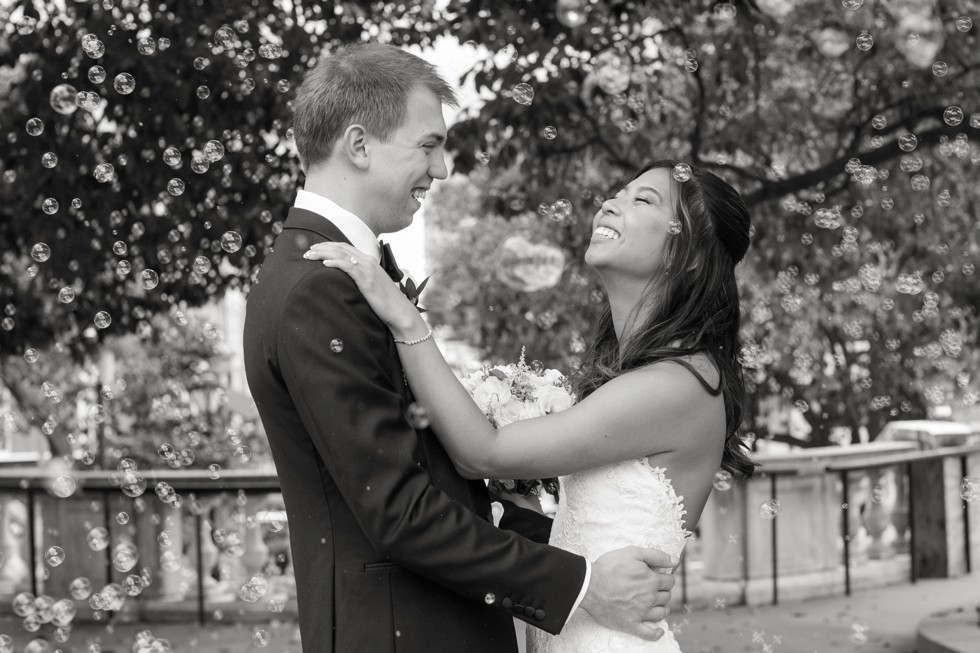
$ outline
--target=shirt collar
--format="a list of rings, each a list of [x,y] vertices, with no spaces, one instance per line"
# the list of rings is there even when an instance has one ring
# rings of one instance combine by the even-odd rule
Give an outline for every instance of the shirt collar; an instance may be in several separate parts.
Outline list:
[[[344,209],[331,200],[321,195],[308,191],[300,189],[297,194],[294,206],[320,215],[336,226],[351,243],[354,247],[380,260],[381,256],[380,247],[377,237],[369,227],[360,219],[352,213]]]

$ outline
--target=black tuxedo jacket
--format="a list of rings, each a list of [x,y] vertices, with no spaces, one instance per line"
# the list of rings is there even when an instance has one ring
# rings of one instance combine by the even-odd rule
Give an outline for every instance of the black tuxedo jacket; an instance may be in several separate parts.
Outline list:
[[[327,240],[349,242],[335,226],[321,216],[294,207],[248,294],[244,339],[246,376],[269,440],[285,501],[296,582],[303,653],[444,653],[517,651],[512,616],[555,634],[561,629],[584,583],[585,559],[494,527],[485,483],[463,479],[431,431],[413,429],[404,416],[412,400],[391,335],[344,272],[301,258],[311,244]]]

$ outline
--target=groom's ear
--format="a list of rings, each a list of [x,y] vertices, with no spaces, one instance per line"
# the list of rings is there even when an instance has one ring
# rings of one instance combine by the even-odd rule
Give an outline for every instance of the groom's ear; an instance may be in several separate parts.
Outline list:
[[[349,160],[351,164],[360,169],[367,169],[369,160],[368,149],[368,136],[364,127],[359,124],[353,124],[348,126],[338,143],[339,148],[342,150],[344,156]]]

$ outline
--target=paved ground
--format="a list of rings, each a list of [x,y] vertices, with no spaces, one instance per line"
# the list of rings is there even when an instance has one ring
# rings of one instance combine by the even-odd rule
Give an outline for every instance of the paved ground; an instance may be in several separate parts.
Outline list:
[[[674,612],[670,619],[685,653],[736,653],[740,652],[787,653],[914,653],[917,624],[931,615],[967,608],[971,613],[980,602],[980,572],[956,579],[928,580],[859,592],[850,597],[838,597],[785,603],[775,606],[739,607]],[[289,621],[254,624],[197,626],[192,624],[133,624],[110,626],[97,623],[77,624],[67,642],[59,645],[49,624],[34,634],[24,631],[18,618],[0,618],[0,632],[13,638],[12,652],[21,653],[30,640],[41,634],[51,646],[26,653],[52,652],[59,647],[63,652],[106,653],[131,653],[140,631],[149,631],[154,637],[168,639],[174,652],[239,653],[266,651],[278,653],[299,653],[295,623]],[[89,647],[96,642],[100,648]]]
[[[785,603],[775,606],[742,607],[671,614],[670,623],[679,625],[681,631],[677,636],[685,653],[732,653],[746,651],[765,651],[793,653],[869,653],[873,652],[912,653],[916,650],[916,632],[918,623],[931,615],[967,607],[971,613],[980,602],[980,571],[971,575],[953,579],[933,579],[858,592],[849,597],[837,597]],[[980,627],[976,628],[976,637],[980,641]]]

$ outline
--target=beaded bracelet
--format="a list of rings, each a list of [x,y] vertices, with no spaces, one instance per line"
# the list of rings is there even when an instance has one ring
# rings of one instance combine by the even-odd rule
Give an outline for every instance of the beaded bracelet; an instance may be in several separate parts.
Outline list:
[[[402,340],[394,339],[395,343],[399,344],[410,345],[408,346],[419,344],[430,339],[433,334],[431,329],[429,329],[426,335],[422,337],[411,340]]]

